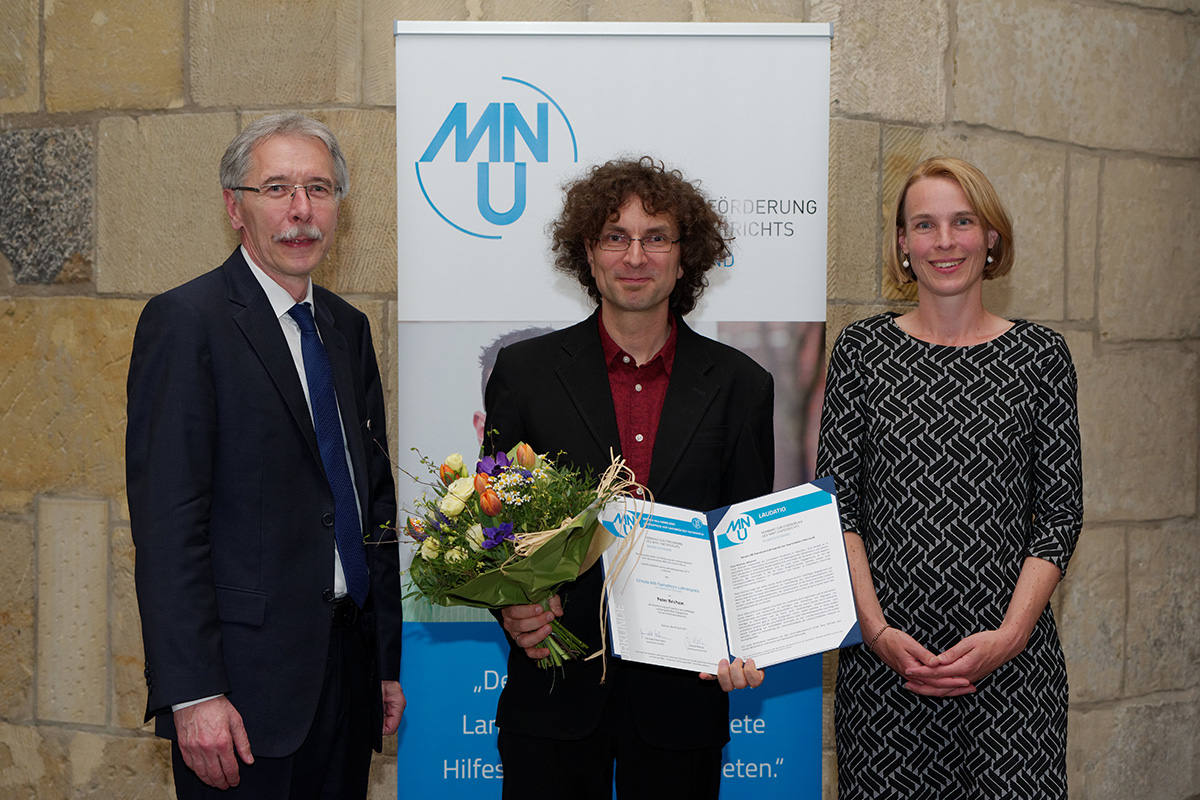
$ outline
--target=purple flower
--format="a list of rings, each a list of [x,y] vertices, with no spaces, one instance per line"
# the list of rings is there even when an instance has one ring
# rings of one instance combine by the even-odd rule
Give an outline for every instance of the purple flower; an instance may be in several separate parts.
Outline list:
[[[494,477],[512,464],[505,452],[501,451],[494,456],[486,456],[477,463],[477,472],[485,473]]]
[[[485,549],[493,549],[504,541],[511,541],[515,539],[512,533],[513,523],[503,523],[496,527],[485,527],[483,530],[485,537],[481,545]]]

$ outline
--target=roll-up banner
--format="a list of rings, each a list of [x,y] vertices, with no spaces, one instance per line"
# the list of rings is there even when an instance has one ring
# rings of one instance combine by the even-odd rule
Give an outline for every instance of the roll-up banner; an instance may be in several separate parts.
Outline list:
[[[687,321],[696,331],[744,350],[773,374],[776,384],[776,489],[812,480],[823,383],[831,25],[823,24],[496,23],[396,22],[398,230],[398,442],[394,457],[404,472],[428,480],[420,454],[438,463],[453,451],[473,462],[485,429],[482,392],[497,350],[506,343],[576,323],[595,308],[577,284],[553,271],[547,227],[561,209],[562,187],[597,163],[647,155],[697,181],[730,225],[732,256],[709,273],[709,287]],[[402,798],[433,790],[441,797],[499,797],[503,772],[496,749],[495,706],[505,682],[507,648],[498,625],[487,612],[459,607],[446,609],[407,599],[402,683],[409,701],[399,738],[398,790]],[[763,688],[733,693],[722,785],[723,798],[819,797],[821,784],[821,661],[816,657],[770,668]],[[400,474],[400,504],[410,509],[423,488]]]

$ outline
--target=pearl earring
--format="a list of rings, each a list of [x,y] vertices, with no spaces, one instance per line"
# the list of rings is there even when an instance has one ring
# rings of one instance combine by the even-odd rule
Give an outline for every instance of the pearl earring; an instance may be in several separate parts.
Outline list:
[[[902,265],[905,269],[910,267],[910,263],[906,255],[905,259],[903,260]]]
[[[993,257],[989,253],[985,261],[989,264],[994,263],[994,261]]]

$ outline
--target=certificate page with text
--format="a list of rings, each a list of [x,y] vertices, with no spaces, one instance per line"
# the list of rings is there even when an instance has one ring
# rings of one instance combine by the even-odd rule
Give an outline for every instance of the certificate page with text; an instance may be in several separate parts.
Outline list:
[[[605,554],[605,573],[612,575],[608,603],[613,652],[618,657],[665,666],[713,673],[720,658],[753,658],[759,668],[861,642],[843,537],[834,496],[815,484],[806,484],[705,514],[660,504],[645,507],[640,518],[642,541],[624,564],[615,564],[610,551]],[[639,517],[630,506],[613,504],[601,520],[619,538],[636,530]]]
[[[617,574],[611,558],[616,548],[610,547],[604,554],[605,575],[612,577],[608,600],[613,654],[633,661],[712,673],[720,659],[728,657],[728,646],[707,520],[703,513],[654,503],[651,513],[636,514],[632,501],[628,505],[610,504],[601,517],[602,523],[621,539],[640,522],[644,538]],[[638,502],[635,506],[647,512],[652,507]]]
[[[720,583],[731,653],[754,660],[759,667],[799,658],[861,641],[840,520],[834,496],[810,483],[710,513],[709,520],[717,555]]]

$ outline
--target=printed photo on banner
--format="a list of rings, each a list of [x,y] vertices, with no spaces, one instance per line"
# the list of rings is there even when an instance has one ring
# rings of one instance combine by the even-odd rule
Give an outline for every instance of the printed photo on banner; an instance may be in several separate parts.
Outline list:
[[[399,442],[394,459],[402,471],[397,484],[399,504],[410,509],[423,488],[408,476],[428,479],[417,452],[436,460],[457,452],[474,466],[487,427],[483,409],[483,390],[500,347],[567,326],[564,322],[522,321],[514,322],[399,322]],[[825,372],[823,323],[765,322],[697,323],[696,331],[738,348],[771,372],[775,380],[776,490],[812,481]],[[492,621],[491,614],[482,609],[432,606],[421,598],[407,597],[405,601],[405,621]],[[406,375],[437,375],[437,391],[406,391]]]

